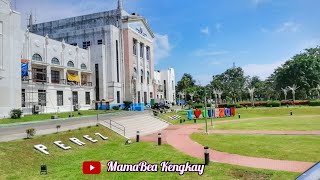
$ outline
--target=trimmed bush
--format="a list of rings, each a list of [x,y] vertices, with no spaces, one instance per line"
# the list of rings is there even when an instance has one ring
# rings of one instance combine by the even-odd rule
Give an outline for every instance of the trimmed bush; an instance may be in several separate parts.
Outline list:
[[[132,103],[132,101],[126,101],[122,102],[124,103],[124,110],[129,110]]]
[[[23,113],[21,109],[12,109],[10,113],[10,117],[13,119],[20,119],[22,114]]]
[[[267,102],[267,105],[265,106],[270,107],[280,107],[281,106],[281,102],[279,101],[270,101],[272,102]]]
[[[312,101],[309,101],[309,104],[308,102],[309,106],[320,106],[320,100],[316,100]]]
[[[201,109],[205,106],[202,104],[194,104],[193,107],[195,109]]]
[[[111,109],[116,110],[120,110],[120,107],[118,106],[113,106],[113,108]]]
[[[208,102],[207,107],[211,107],[211,103],[209,103]]]
[[[33,128],[28,129],[26,130],[27,136],[28,139],[32,138],[36,133],[36,130]]]

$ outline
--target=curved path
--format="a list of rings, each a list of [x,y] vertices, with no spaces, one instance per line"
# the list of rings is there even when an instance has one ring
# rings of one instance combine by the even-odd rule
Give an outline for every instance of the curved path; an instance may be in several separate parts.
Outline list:
[[[216,162],[256,168],[275,170],[294,172],[298,172],[302,173],[312,166],[315,163],[309,162],[294,161],[284,160],[277,160],[271,159],[245,156],[223,152],[218,151],[210,149],[210,160]],[[203,150],[203,145],[193,141],[190,137],[191,134],[195,132],[204,132],[204,130],[198,130],[205,125],[203,124],[192,124],[188,125],[173,125],[162,131],[162,138],[164,141],[164,143],[168,143],[177,149],[189,155],[200,158],[203,158],[204,148]],[[142,140],[147,141],[155,142],[157,138],[157,134],[153,134],[151,135],[142,137]],[[261,120],[258,118],[251,119],[233,120],[215,122],[215,124],[225,123],[229,123],[237,121],[250,120]],[[282,132],[285,133],[297,134],[301,133],[306,134],[310,134],[311,133],[306,131],[304,132]],[[264,135],[269,133],[274,134],[280,134],[279,130],[276,132],[264,131]],[[252,134],[259,132],[257,131],[245,131]],[[311,132],[312,135],[314,133],[319,136],[320,132],[319,131],[315,132]],[[217,132],[215,129],[211,132]]]

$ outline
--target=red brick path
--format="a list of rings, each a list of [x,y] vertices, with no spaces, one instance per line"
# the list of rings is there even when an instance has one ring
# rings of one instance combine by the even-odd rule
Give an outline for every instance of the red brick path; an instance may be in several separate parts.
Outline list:
[[[310,162],[306,162],[283,160],[275,160],[266,158],[262,158],[252,157],[245,156],[212,150],[210,148],[210,160],[216,162],[237,165],[250,167],[257,168],[286,171],[295,172],[303,172],[313,165],[314,163]],[[173,125],[162,131],[163,142],[171,145],[177,149],[189,155],[200,158],[203,158],[204,154],[203,146],[194,141],[189,137],[192,133],[196,132],[200,132],[199,128],[203,127],[203,124],[192,124],[190,125]],[[142,137],[142,141],[157,142],[157,134],[153,134],[146,136]],[[258,131],[247,131],[247,133],[258,133]],[[301,132],[293,132],[298,134]],[[269,132],[264,131],[265,134]],[[320,132],[314,132],[317,134]],[[277,133],[276,131],[272,133]],[[242,133],[245,131],[241,131]]]

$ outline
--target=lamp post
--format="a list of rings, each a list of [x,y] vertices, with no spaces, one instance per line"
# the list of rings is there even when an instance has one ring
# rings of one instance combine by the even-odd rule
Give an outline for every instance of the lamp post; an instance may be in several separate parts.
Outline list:
[[[206,92],[206,87],[204,87],[204,107],[205,105],[204,110],[206,111],[202,114],[204,114],[203,116],[205,117],[206,125],[206,134],[208,134],[208,127],[207,116],[205,116],[205,115],[207,112],[207,107],[206,109],[207,105],[207,101]],[[201,83],[199,80],[199,85],[201,88]]]

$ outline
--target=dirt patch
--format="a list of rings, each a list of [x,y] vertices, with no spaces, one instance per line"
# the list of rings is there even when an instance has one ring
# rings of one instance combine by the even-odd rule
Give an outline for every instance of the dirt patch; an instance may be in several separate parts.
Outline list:
[[[229,172],[229,175],[236,178],[244,180],[267,180],[271,178],[272,176],[273,175],[269,174],[262,172],[255,172],[239,169],[235,169],[231,172]]]

